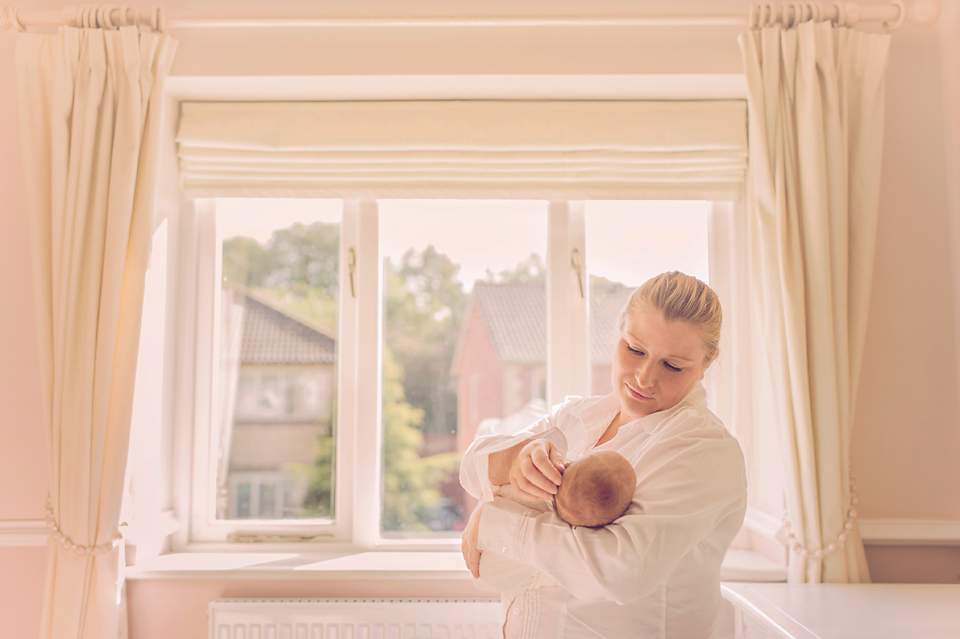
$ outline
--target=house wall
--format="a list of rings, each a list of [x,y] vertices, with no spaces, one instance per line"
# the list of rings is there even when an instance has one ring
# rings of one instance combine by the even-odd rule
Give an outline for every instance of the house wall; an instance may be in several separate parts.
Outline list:
[[[464,348],[460,354],[460,367],[457,372],[458,398],[457,451],[462,454],[474,439],[478,425],[484,418],[504,416],[503,398],[501,390],[503,383],[503,372],[478,304],[470,304],[471,311],[466,335],[462,342]]]
[[[874,286],[851,455],[858,473],[862,518],[897,520],[960,520],[960,381],[957,374],[956,285],[951,275],[958,245],[949,223],[940,32],[936,28],[922,31],[907,26],[893,35],[887,87],[885,146]],[[181,29],[172,34],[181,42],[172,73],[179,75],[519,74],[741,73],[736,27],[552,27],[493,30],[481,28]],[[0,192],[0,464],[0,529],[15,520],[41,520],[47,488],[43,419],[32,295],[28,228],[17,129],[14,51],[16,34],[1,33],[0,42]],[[417,595],[444,591],[441,583],[395,588],[390,584],[269,583],[217,580],[131,581],[129,591],[132,639],[171,637],[198,639],[206,635],[204,608],[208,600],[225,595]],[[170,0],[163,3],[171,14],[188,11],[196,15],[308,15],[311,11],[347,15],[446,15],[467,12],[577,15],[582,11],[574,0],[537,0],[519,5],[504,0],[456,5],[433,0],[327,2],[320,5],[284,0],[268,4],[247,0]],[[6,546],[0,549],[0,613],[6,637],[36,637],[44,566],[43,547]],[[960,571],[943,569],[960,554],[957,548],[874,546],[867,551],[873,575],[881,581],[951,581]],[[661,0],[641,7],[650,12],[746,13],[748,3],[740,0]],[[591,5],[590,14],[629,15],[637,10],[634,1],[605,0]],[[69,2],[18,1],[21,8],[60,8]],[[941,0],[945,8],[955,7],[957,0]]]

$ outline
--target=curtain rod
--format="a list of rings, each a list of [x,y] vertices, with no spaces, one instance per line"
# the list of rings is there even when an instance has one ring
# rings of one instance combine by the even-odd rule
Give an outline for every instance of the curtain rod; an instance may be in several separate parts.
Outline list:
[[[807,21],[830,21],[839,26],[852,27],[861,22],[881,22],[887,31],[894,31],[906,21],[917,27],[930,26],[938,20],[940,9],[937,0],[896,1],[883,5],[861,5],[853,2],[839,3],[826,6],[816,3],[797,3],[752,5],[747,16],[726,14],[599,16],[570,17],[548,16],[486,17],[480,16],[458,17],[330,17],[308,18],[253,18],[197,17],[186,14],[167,14],[163,6],[145,10],[130,6],[100,5],[69,6],[59,10],[29,10],[0,4],[0,32],[16,27],[21,32],[28,27],[61,26],[112,28],[131,25],[148,27],[154,30],[201,28],[317,27],[564,27],[733,26],[753,28],[778,24],[788,27]]]

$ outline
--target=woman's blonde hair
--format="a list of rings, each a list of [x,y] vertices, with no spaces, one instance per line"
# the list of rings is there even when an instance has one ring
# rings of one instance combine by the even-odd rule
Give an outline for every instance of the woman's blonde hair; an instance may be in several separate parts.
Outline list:
[[[706,349],[705,364],[709,365],[718,355],[722,315],[720,303],[715,292],[707,285],[698,279],[677,271],[656,275],[633,292],[620,314],[618,321],[618,330],[622,333],[628,315],[639,309],[654,309],[661,313],[667,322],[680,321],[688,322],[700,333]]]

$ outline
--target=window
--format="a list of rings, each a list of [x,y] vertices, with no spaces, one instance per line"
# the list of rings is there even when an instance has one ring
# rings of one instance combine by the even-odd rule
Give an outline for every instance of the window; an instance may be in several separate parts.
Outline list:
[[[322,542],[324,548],[454,548],[471,505],[455,480],[459,456],[478,432],[518,430],[568,395],[606,392],[616,316],[631,289],[654,273],[677,268],[721,285],[729,270],[714,222],[731,207],[710,202],[737,199],[742,193],[746,153],[744,102],[503,101],[417,102],[182,102],[177,137],[183,211],[170,221],[177,275],[166,332],[177,362],[164,371],[175,434],[159,444],[174,450],[172,503],[180,524],[174,547],[230,548],[229,540]],[[716,380],[708,389],[721,407],[725,387]]]
[[[191,541],[210,542],[271,537],[276,540],[309,538],[340,545],[454,544],[474,503],[457,482],[458,458],[478,433],[518,431],[567,394],[608,393],[616,317],[632,289],[664,269],[679,269],[709,281],[707,235],[711,203],[675,201],[591,201],[583,203],[501,200],[382,200],[374,203],[327,200],[218,199],[199,202],[193,219],[198,231],[198,268],[187,275],[202,300],[206,291],[213,298],[197,312],[197,417],[194,434]],[[210,383],[203,384],[203,370],[211,370]]]

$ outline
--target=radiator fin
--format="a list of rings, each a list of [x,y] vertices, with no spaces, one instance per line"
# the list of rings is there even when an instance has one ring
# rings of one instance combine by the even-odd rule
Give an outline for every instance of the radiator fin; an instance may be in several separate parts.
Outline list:
[[[211,603],[208,610],[210,639],[502,639],[500,600],[432,599],[221,599]]]

